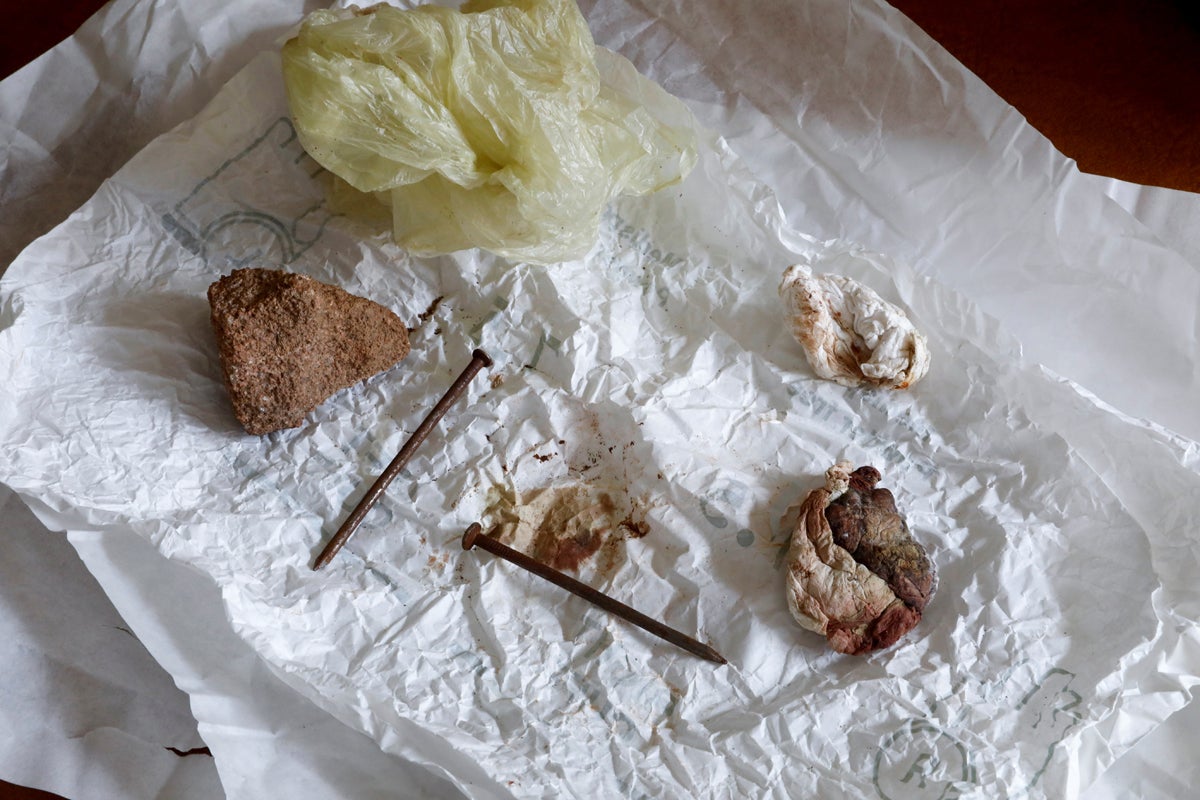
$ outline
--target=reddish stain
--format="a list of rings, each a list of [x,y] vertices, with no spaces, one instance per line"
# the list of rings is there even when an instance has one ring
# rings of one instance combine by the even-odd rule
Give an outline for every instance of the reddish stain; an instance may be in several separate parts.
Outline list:
[[[644,521],[634,521],[627,517],[620,525],[627,530],[632,538],[644,538],[649,532],[649,525]]]
[[[598,530],[588,530],[571,537],[557,538],[555,531],[540,531],[534,546],[533,557],[561,571],[577,571],[582,563],[592,557],[600,548],[605,539]]]

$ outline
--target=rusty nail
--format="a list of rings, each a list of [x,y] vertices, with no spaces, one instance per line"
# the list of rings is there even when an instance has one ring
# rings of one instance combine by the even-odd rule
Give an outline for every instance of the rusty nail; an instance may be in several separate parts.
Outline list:
[[[464,533],[462,544],[464,550],[469,550],[476,546],[513,563],[629,622],[697,656],[719,664],[724,664],[728,661],[713,648],[661,623],[599,591],[528,556],[503,544],[494,538],[483,534],[481,525],[477,522],[471,524]]]
[[[319,570],[329,563],[359,526],[365,516],[379,500],[387,487],[412,458],[416,451],[440,420],[465,391],[470,382],[482,368],[491,366],[493,361],[482,349],[475,349],[472,355],[472,360],[405,443],[386,469],[375,481],[316,559],[313,566],[313,570]]]

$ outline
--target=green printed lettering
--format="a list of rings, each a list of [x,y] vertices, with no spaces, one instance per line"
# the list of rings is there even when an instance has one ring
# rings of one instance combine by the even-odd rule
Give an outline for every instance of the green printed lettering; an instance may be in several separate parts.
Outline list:
[[[908,783],[916,776],[919,788],[926,788],[926,775],[931,776],[937,764],[937,759],[933,753],[925,752],[919,754],[915,759],[912,765],[907,772],[901,779],[901,783]]]
[[[728,524],[727,518],[719,511],[711,507],[707,500],[702,498],[700,501],[700,511],[707,521],[714,527],[720,529],[724,529]]]
[[[543,330],[531,360],[527,365],[528,368],[537,369],[543,353],[548,348],[557,355],[563,342],[559,339],[553,336],[549,335],[547,331]]]

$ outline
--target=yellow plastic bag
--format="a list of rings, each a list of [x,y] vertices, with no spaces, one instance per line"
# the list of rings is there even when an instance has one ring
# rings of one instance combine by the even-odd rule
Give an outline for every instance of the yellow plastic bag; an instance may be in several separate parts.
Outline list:
[[[372,193],[391,206],[395,240],[417,254],[445,253],[476,246],[516,260],[548,264],[585,255],[596,239],[600,215],[607,202],[620,194],[643,195],[681,180],[696,162],[690,115],[682,103],[636,72],[626,59],[596,47],[574,0],[470,2],[460,11],[428,5],[405,11],[388,6],[312,13],[283,49],[283,71],[289,103],[302,144],[314,159],[359,191]]]

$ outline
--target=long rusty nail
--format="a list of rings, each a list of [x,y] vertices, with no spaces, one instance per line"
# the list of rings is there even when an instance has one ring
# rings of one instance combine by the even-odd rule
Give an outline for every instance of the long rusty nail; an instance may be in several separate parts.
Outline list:
[[[470,382],[481,369],[492,365],[493,361],[482,349],[475,349],[472,355],[472,360],[405,443],[386,469],[375,481],[316,559],[313,566],[313,570],[319,570],[329,563],[359,526],[365,516],[379,500],[389,484],[407,464],[435,426],[465,391]]]
[[[492,537],[482,534],[482,526],[477,522],[471,524],[464,533],[462,544],[464,550],[470,550],[476,545],[529,571],[629,622],[697,656],[719,664],[726,664],[727,660],[713,648],[663,624],[587,585],[505,545]]]

